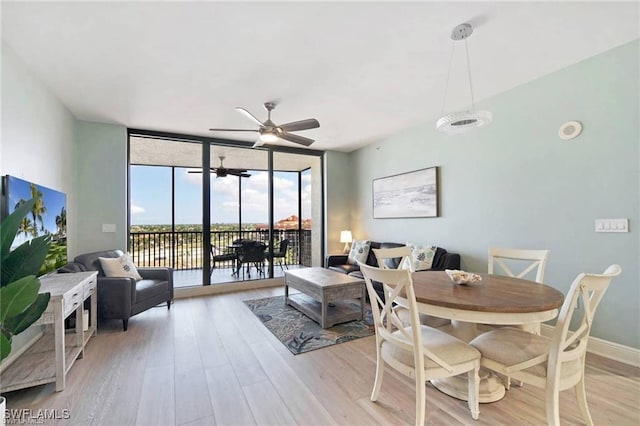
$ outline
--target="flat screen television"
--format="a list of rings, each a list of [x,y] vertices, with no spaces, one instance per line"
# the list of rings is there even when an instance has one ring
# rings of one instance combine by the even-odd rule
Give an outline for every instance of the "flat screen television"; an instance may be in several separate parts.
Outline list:
[[[14,176],[7,175],[2,178],[2,219],[10,214],[22,203],[33,198],[38,199],[31,212],[26,215],[21,222],[19,230],[11,248],[14,249],[26,241],[42,235],[50,235],[52,243],[40,273],[45,274],[53,271],[67,263],[66,214],[66,194],[62,192],[18,178]]]

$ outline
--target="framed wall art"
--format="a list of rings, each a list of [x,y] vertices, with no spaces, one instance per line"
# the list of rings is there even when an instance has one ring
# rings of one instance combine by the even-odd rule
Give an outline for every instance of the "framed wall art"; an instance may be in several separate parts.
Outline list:
[[[401,174],[380,178],[373,180],[373,218],[402,218],[425,217],[438,217],[438,167],[432,167]]]

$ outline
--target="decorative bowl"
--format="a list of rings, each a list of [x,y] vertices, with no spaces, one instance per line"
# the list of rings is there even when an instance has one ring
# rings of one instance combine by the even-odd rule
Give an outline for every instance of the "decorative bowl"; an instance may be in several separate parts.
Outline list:
[[[461,270],[454,270],[446,269],[445,272],[454,283],[459,284],[472,284],[482,280],[482,277],[478,274],[466,272]]]

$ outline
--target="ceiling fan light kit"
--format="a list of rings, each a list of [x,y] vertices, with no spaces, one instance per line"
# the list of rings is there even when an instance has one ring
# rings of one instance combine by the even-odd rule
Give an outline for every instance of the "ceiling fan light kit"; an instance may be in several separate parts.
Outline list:
[[[261,144],[268,143],[272,143],[277,142],[278,138],[277,134],[266,130],[260,132],[260,135],[259,140],[263,143]]]
[[[265,102],[264,106],[268,113],[268,117],[266,121],[262,122],[247,110],[241,107],[236,107],[237,110],[258,125],[258,129],[208,129],[211,131],[236,131],[259,132],[260,136],[253,146],[254,148],[261,146],[265,143],[272,143],[276,142],[280,139],[305,146],[309,146],[315,141],[289,132],[306,130],[320,127],[319,122],[315,119],[307,119],[280,125],[276,125],[271,119],[271,112],[277,105],[273,102]]]
[[[492,113],[488,111],[475,111],[473,90],[467,42],[466,40],[473,32],[473,28],[469,23],[464,23],[457,26],[452,30],[451,39],[453,40],[449,64],[441,117],[436,121],[436,129],[441,132],[452,134],[464,133],[470,129],[484,126],[492,123]],[[464,40],[465,46],[467,69],[471,102],[471,108],[466,110],[447,114],[444,113],[452,65],[453,54],[456,41]]]

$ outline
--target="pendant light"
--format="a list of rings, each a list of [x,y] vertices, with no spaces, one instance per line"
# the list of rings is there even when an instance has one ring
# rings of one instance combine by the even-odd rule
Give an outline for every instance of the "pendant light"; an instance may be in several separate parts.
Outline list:
[[[453,41],[451,51],[444,97],[442,111],[442,117],[436,121],[436,129],[441,132],[453,134],[458,133],[463,133],[471,129],[483,126],[492,122],[492,114],[488,111],[475,111],[473,89],[472,83],[467,41],[466,39],[473,33],[473,28],[469,23],[464,23],[457,26],[452,30],[451,37]],[[451,70],[453,55],[456,42],[464,39],[471,103],[470,108],[466,110],[444,114]]]

